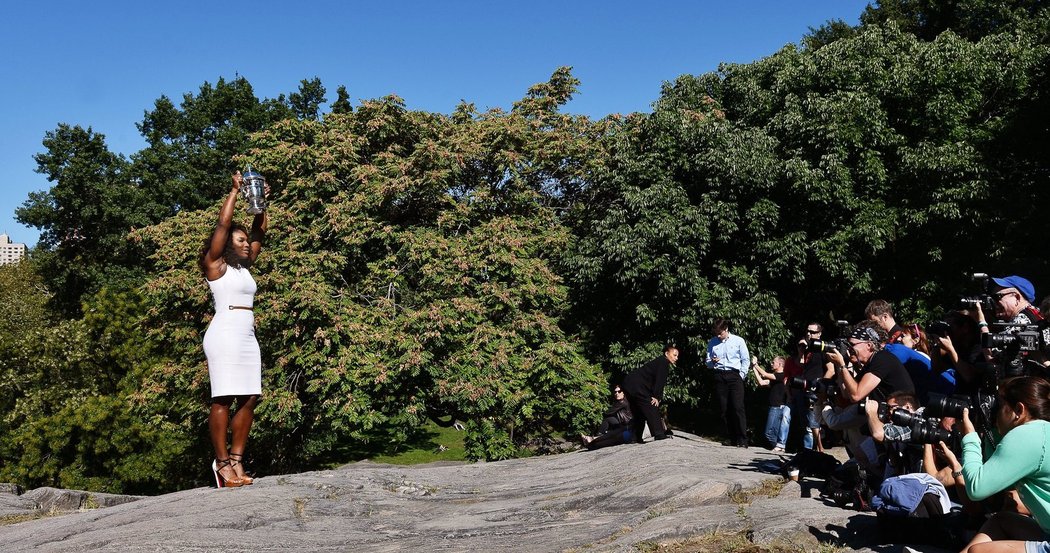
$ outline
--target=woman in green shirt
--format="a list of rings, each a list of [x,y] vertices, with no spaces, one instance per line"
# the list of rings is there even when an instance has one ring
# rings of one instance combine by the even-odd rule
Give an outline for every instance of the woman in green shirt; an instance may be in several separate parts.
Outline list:
[[[1012,551],[1050,551],[1050,469],[1050,409],[1050,382],[1040,377],[1019,377],[1001,381],[999,388],[996,424],[1001,439],[987,461],[983,461],[981,442],[968,415],[968,409],[963,412],[962,471],[968,496],[977,502],[1001,491],[1015,488],[1024,504],[1031,512],[1032,518],[1014,512],[1000,512],[990,517],[964,551],[968,553],[986,553]]]

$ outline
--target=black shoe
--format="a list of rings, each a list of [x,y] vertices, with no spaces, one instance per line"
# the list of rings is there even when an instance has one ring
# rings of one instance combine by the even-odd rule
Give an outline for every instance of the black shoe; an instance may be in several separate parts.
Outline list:
[[[742,440],[735,443],[736,447],[744,448],[748,448],[748,443],[746,440]]]
[[[654,436],[654,440],[663,440],[671,438],[671,436],[667,435],[661,435],[659,436]]]

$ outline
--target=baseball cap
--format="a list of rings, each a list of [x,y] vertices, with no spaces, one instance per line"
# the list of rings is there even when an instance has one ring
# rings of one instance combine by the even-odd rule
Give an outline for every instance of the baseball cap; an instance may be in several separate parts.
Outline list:
[[[1003,288],[1015,288],[1030,302],[1035,302],[1035,292],[1034,287],[1030,281],[1022,277],[1015,275],[998,278],[992,278],[993,282],[997,285]]]

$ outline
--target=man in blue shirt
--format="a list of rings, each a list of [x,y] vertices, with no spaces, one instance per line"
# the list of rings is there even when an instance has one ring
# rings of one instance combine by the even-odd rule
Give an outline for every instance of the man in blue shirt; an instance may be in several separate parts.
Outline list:
[[[717,318],[711,331],[717,335],[709,341],[706,354],[706,365],[714,370],[715,392],[720,404],[720,414],[726,429],[730,444],[740,447],[748,447],[746,418],[744,404],[744,379],[750,366],[751,358],[744,339],[729,332],[729,321]]]

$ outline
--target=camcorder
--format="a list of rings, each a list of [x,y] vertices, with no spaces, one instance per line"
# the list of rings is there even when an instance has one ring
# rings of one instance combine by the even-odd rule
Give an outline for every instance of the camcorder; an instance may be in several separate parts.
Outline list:
[[[984,313],[989,314],[995,312],[996,301],[991,292],[988,273],[972,273],[969,278],[978,284],[979,292],[973,295],[960,297],[958,303],[958,309],[975,309],[978,304]]]

